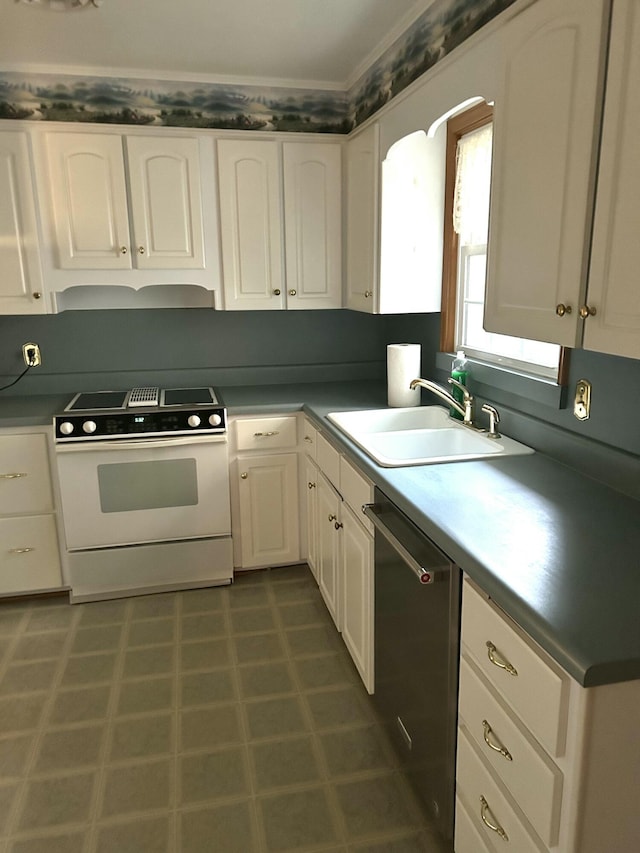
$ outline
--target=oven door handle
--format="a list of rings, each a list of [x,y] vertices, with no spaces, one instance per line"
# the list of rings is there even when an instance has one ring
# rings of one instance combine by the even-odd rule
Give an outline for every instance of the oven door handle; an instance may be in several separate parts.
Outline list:
[[[194,435],[172,438],[121,440],[80,441],[75,443],[56,444],[56,453],[96,451],[114,452],[121,450],[147,449],[152,448],[156,449],[203,444],[226,443],[228,438],[226,434],[200,436]]]

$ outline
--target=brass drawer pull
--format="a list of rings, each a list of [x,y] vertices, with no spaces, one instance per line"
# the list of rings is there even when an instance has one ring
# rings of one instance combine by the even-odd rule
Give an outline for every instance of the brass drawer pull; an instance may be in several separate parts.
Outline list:
[[[12,472],[14,473],[8,473],[0,474],[0,479],[14,479],[23,478],[29,475],[26,473]]]
[[[507,660],[503,657],[492,642],[488,641],[486,643],[489,660],[496,666],[503,669],[511,675],[516,676],[518,675],[516,668]]]
[[[514,760],[511,754],[499,741],[494,742],[490,739],[490,735],[493,734],[493,730],[487,720],[483,720],[483,734],[484,740],[488,747],[503,756],[506,760],[510,761]]]
[[[279,434],[279,431],[269,431],[265,432],[256,432],[254,433],[254,437],[269,437],[274,436]]]
[[[22,548],[16,548],[10,549],[9,553],[12,554],[16,554],[16,555],[28,553],[33,551],[36,549],[33,547],[24,547]]]
[[[480,796],[481,806],[481,813],[480,815],[483,823],[491,830],[497,833],[500,837],[506,841],[509,840],[508,835],[492,814],[491,810],[484,796]],[[493,823],[488,819],[487,815],[491,816]]]

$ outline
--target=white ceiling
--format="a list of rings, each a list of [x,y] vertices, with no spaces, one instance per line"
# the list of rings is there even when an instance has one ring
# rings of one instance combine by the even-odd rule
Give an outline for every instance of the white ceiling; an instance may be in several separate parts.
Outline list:
[[[126,76],[160,76],[172,79],[245,78],[342,86],[353,82],[371,61],[434,0],[104,0],[100,7],[62,13],[12,0],[0,0],[0,70],[30,70],[87,73],[95,72]]]

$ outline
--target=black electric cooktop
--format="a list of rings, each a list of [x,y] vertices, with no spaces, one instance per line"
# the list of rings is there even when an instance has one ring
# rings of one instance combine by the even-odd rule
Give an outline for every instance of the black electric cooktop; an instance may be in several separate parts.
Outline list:
[[[76,395],[65,409],[65,411],[99,411],[125,409],[143,405],[147,407],[158,407],[221,405],[220,396],[210,387],[201,387],[197,388],[159,389],[154,388],[134,389],[127,391],[112,391],[82,392]]]

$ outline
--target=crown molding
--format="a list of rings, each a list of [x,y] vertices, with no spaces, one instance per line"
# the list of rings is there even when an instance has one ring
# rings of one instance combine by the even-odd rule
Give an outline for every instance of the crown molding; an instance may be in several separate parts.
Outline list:
[[[274,88],[337,92],[346,94],[347,90],[344,84],[329,81],[307,80],[295,80],[284,78],[245,77],[241,76],[202,74],[196,72],[170,71],[155,72],[149,69],[103,67],[87,66],[8,63],[2,66],[0,73],[14,73],[35,76],[39,74],[45,75],[91,77],[116,79],[145,80],[170,84],[183,82],[188,83],[261,88]]]

